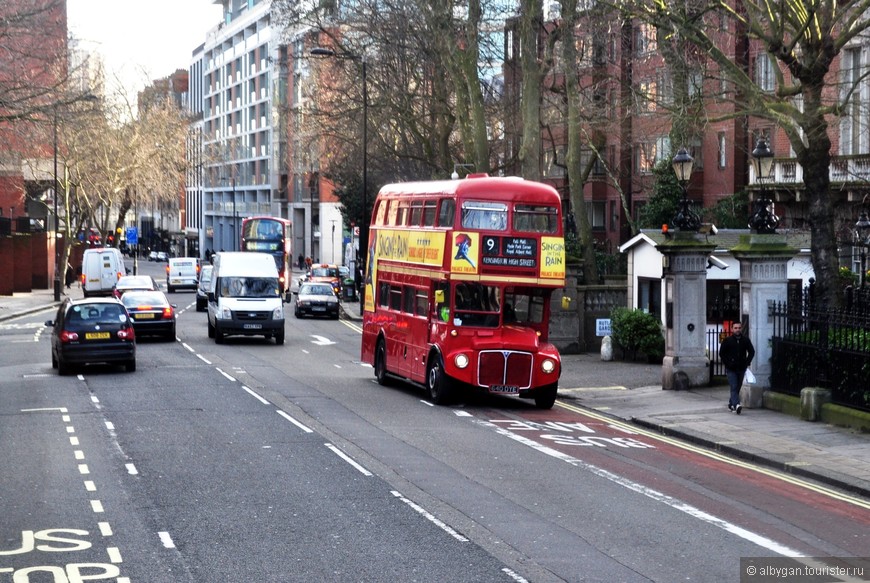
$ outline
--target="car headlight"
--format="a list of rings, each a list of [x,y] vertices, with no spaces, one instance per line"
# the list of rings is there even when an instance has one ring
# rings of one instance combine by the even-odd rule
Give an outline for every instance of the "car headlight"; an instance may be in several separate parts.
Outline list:
[[[284,315],[283,306],[282,306],[275,308],[272,313],[272,319],[275,320],[280,320],[284,319]]]
[[[224,307],[216,311],[216,318],[221,319],[228,319],[226,320],[232,319],[232,311],[228,308]]]
[[[549,374],[555,371],[556,365],[555,361],[548,358],[543,360],[541,364],[541,370],[545,373]]]
[[[454,358],[454,363],[457,368],[462,369],[466,368],[469,363],[469,359],[467,355],[463,353],[459,353]]]

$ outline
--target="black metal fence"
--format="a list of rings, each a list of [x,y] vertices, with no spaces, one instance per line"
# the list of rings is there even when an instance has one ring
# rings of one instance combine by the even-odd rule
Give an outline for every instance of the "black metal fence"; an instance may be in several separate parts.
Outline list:
[[[721,323],[717,323],[714,328],[708,328],[706,332],[707,355],[709,360],[710,376],[711,385],[714,377],[723,377],[726,375],[724,365],[719,357],[719,347],[724,337],[724,328]]]
[[[845,309],[830,309],[813,302],[813,290],[811,285],[785,302],[774,302],[768,310],[773,322],[771,388],[784,393],[799,395],[802,388],[812,386],[828,388],[832,394],[832,402],[846,406],[870,411],[870,302],[866,302],[867,290],[855,290]]]

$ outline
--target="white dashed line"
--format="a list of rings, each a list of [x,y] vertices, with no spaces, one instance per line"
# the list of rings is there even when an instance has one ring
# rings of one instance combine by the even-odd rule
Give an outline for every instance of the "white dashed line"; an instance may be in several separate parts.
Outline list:
[[[199,354],[196,354],[197,357],[205,363],[209,365],[213,364],[212,363],[212,362],[206,359],[206,358]]]
[[[80,474],[85,475],[89,474],[90,472],[87,464],[79,464],[78,467]]]
[[[98,522],[99,529],[102,536],[107,537],[113,536],[113,532],[111,527],[108,522]]]
[[[75,450],[74,452],[74,456],[76,460],[81,460],[85,459],[85,456],[83,451],[79,450]]]
[[[123,563],[121,556],[120,550],[116,547],[109,547],[106,549],[109,557],[110,562],[114,564]]]
[[[94,513],[103,513],[104,509],[102,504],[100,500],[91,500],[90,502],[92,509]]]
[[[124,465],[127,469],[129,475],[138,475],[138,471],[133,463],[129,463]]]
[[[265,405],[269,405],[271,403],[270,402],[255,392],[251,389],[243,385],[242,388],[244,390]]]
[[[232,382],[236,382],[236,379],[230,375],[219,368],[215,369],[226,378]]]
[[[454,538],[461,542],[467,542],[470,540],[465,537],[423,508],[409,499],[405,497],[398,491],[391,491],[391,494],[410,507]]]
[[[79,440],[77,437],[73,436],[69,438],[70,444],[73,446],[78,446],[79,444]]]
[[[84,481],[84,484],[86,491],[92,492],[96,491],[96,487],[94,482],[89,480],[85,480],[87,481]]]
[[[313,430],[312,430],[300,422],[296,420],[284,411],[278,410],[277,413],[289,421],[302,430],[307,433],[313,433]]]
[[[157,533],[159,538],[163,544],[164,548],[175,548],[174,543],[168,532],[162,531]]]
[[[342,451],[337,447],[330,443],[326,443],[325,446],[331,450],[340,457],[361,473],[366,476],[373,476],[373,474]]]

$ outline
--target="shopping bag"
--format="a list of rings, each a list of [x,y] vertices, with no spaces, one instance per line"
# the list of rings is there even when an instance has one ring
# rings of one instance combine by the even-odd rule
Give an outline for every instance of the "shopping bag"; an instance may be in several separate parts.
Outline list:
[[[749,384],[755,384],[756,382],[756,378],[754,374],[751,370],[752,369],[747,369],[745,373],[744,381]]]

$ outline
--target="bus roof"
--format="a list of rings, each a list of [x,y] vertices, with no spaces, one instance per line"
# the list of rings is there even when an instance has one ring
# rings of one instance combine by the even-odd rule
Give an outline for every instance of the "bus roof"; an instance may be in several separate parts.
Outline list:
[[[552,195],[558,202],[560,198],[558,192],[550,185],[517,177],[490,177],[485,174],[472,174],[462,180],[442,180],[396,183],[384,185],[380,190],[379,195],[383,197],[412,195],[426,195],[473,196],[478,195],[490,197],[494,194],[494,190],[505,194],[512,192],[525,195],[536,193],[543,195]]]

